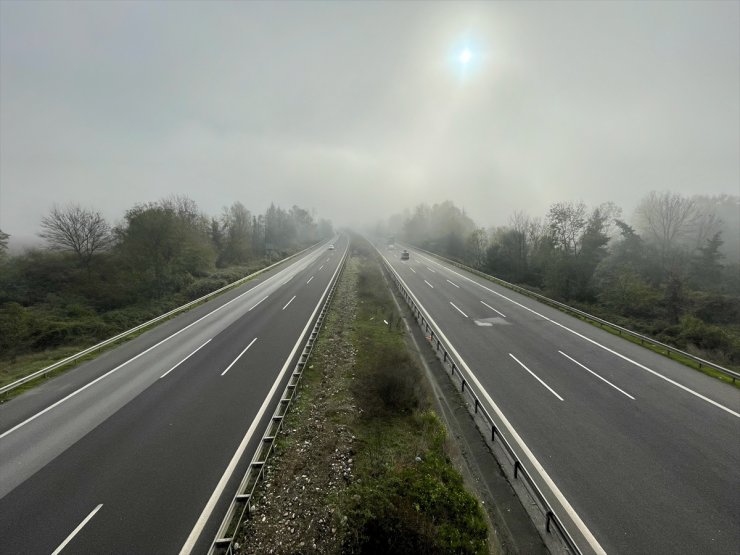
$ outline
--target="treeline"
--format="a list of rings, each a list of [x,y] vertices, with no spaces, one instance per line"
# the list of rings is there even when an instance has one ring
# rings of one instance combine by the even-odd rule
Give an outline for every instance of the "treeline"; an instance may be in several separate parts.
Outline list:
[[[659,340],[708,356],[727,364],[740,364],[740,196],[684,197],[678,194],[650,192],[641,202],[631,220],[624,219],[620,208],[612,202],[589,208],[582,202],[554,203],[543,217],[532,217],[522,212],[513,213],[507,226],[484,229],[449,201],[431,206],[420,205],[380,226],[379,233],[398,237],[415,245],[457,260],[499,278],[522,285],[652,336]]]
[[[167,309],[210,292],[282,257],[333,234],[332,224],[325,219],[316,220],[312,214],[296,205],[288,210],[272,205],[262,214],[253,214],[240,202],[233,203],[218,216],[209,216],[202,212],[193,200],[183,196],[175,196],[156,202],[136,205],[126,211],[121,223],[112,227],[97,211],[74,205],[53,208],[41,221],[39,234],[46,246],[12,256],[7,252],[8,235],[0,231],[0,359],[13,359],[19,354],[72,344],[80,344],[104,338],[156,315]]]

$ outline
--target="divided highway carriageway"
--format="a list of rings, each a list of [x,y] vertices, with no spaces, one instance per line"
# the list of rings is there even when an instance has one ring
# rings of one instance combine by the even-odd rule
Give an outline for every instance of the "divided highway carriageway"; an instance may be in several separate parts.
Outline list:
[[[0,405],[0,554],[98,553],[206,553],[258,443],[348,249],[347,237],[337,237],[333,251],[326,242],[222,295],[172,319],[113,350]]]
[[[466,378],[584,553],[705,554],[740,553],[740,390],[466,271],[410,248],[410,260],[400,260],[399,251],[381,247],[381,253],[451,348],[459,367],[473,376]]]

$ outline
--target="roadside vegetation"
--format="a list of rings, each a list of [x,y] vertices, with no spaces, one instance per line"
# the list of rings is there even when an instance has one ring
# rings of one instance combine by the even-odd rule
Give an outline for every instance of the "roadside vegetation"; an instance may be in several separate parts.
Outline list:
[[[512,215],[509,225],[487,229],[480,227],[450,201],[431,206],[421,205],[378,226],[377,234],[402,240],[449,258],[501,279],[511,282],[693,354],[734,369],[740,368],[740,196],[703,197],[684,197],[674,193],[650,192],[640,203],[632,218],[622,218],[622,209],[610,202],[589,209],[583,202],[554,203],[543,217],[532,217],[520,211]]]
[[[460,473],[451,465],[445,429],[434,411],[422,373],[408,353],[401,324],[374,251],[364,240],[354,237],[351,252],[326,321],[312,355],[296,401],[284,425],[285,434],[278,441],[263,482],[258,486],[254,510],[236,538],[239,553],[489,553],[488,532],[481,504],[465,489]]]
[[[153,203],[137,205],[126,211],[123,221],[112,228],[98,212],[75,205],[53,208],[41,221],[39,234],[47,248],[32,249],[12,256],[7,249],[8,236],[0,231],[0,386],[5,384],[233,282],[332,234],[331,224],[325,220],[316,221],[308,212],[296,206],[287,211],[273,205],[262,215],[254,215],[239,202],[235,202],[218,217],[207,217],[188,197],[176,196]]]

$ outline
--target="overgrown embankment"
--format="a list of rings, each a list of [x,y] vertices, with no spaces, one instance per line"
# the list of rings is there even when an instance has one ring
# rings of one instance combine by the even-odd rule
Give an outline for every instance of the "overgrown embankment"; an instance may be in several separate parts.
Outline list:
[[[109,310],[97,310],[91,306],[91,302],[81,300],[88,297],[80,293],[76,296],[70,293],[68,298],[63,295],[48,294],[46,299],[40,299],[26,307],[16,302],[1,304],[0,310],[0,386],[10,383],[116,335],[130,329],[221,288],[270,265],[271,261],[264,257],[247,264],[214,270],[199,278],[191,278],[191,282],[176,292],[134,302]],[[120,342],[129,340],[137,335],[133,334]]]
[[[284,426],[285,433],[276,444],[275,455],[266,470],[265,481],[258,487],[253,514],[240,530],[237,541],[239,553],[488,553],[487,530],[480,503],[465,489],[460,474],[454,469],[446,452],[446,433],[432,407],[422,374],[408,353],[398,315],[371,246],[354,237],[352,250],[296,401]]]

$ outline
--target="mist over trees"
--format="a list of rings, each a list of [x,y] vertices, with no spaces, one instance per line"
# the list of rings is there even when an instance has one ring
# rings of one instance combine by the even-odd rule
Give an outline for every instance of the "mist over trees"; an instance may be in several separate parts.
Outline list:
[[[217,217],[204,214],[193,200],[184,196],[173,196],[159,201],[135,205],[128,209],[120,222],[112,227],[97,211],[74,204],[63,207],[55,206],[41,219],[39,235],[45,242],[47,249],[33,249],[12,257],[7,251],[7,234],[0,232],[0,359],[9,359],[26,352],[99,340],[225,285],[286,255],[333,235],[332,224],[295,205],[287,210],[273,204],[262,214],[254,214],[238,201],[227,207]]]
[[[450,201],[430,206],[420,205],[379,225],[376,231],[379,235],[398,239],[454,259],[499,278],[525,286],[674,344],[731,364],[740,364],[740,198],[725,195],[716,197],[699,196],[687,197],[667,192],[651,192],[642,199],[632,218],[625,218],[620,207],[610,202],[591,208],[581,202],[555,202],[544,215],[535,218],[520,211],[511,215],[508,225],[486,229],[480,227]]]

